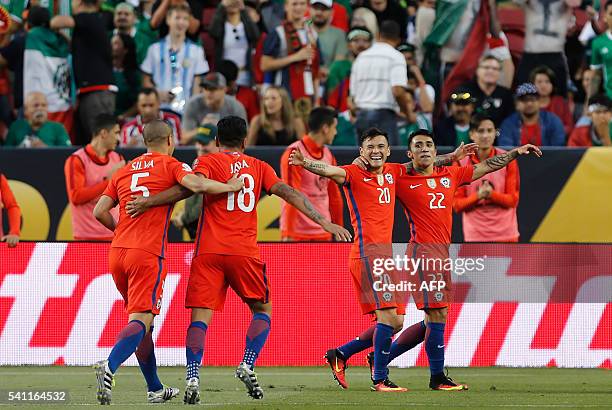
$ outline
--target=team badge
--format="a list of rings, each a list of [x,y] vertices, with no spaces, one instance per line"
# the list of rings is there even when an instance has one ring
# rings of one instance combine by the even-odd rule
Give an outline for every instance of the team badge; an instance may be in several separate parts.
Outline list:
[[[443,187],[448,188],[450,188],[450,183],[451,183],[449,178],[445,177],[444,177],[440,179],[440,183],[441,183]]]
[[[383,186],[384,184],[384,177],[381,173],[380,175],[377,175],[377,181],[380,186]]]
[[[427,184],[429,188],[434,189],[438,186],[437,185],[435,179],[427,179]]]
[[[389,173],[385,174],[385,176],[386,181],[390,184],[393,184],[393,178],[392,174]]]
[[[385,292],[383,295],[383,297],[384,301],[389,302],[392,300],[392,294],[389,292]]]
[[[443,300],[443,296],[444,296],[442,292],[436,292],[434,296],[434,297],[437,302],[441,302]]]

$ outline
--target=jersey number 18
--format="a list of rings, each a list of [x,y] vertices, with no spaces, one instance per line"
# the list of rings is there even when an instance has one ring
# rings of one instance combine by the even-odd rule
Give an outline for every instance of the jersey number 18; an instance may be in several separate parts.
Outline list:
[[[227,211],[234,211],[237,203],[239,209],[244,212],[250,212],[254,209],[255,203],[255,196],[254,192],[255,184],[253,176],[245,173],[237,177],[242,180],[244,184],[243,189],[237,192],[232,192],[228,193],[227,204]]]

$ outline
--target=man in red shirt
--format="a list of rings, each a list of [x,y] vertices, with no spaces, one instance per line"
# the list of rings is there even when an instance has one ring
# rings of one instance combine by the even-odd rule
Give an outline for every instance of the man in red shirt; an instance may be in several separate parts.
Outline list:
[[[252,368],[270,332],[271,310],[269,283],[265,265],[260,259],[260,252],[257,243],[257,216],[256,207],[262,190],[282,198],[305,214],[340,241],[347,241],[351,239],[347,230],[330,222],[321,216],[306,197],[280,180],[271,166],[262,161],[244,154],[247,127],[244,119],[230,115],[220,120],[217,126],[217,143],[221,151],[196,159],[194,172],[216,180],[224,180],[235,174],[245,187],[239,192],[224,194],[207,194],[204,198],[188,285],[185,306],[191,310],[191,322],[186,335],[187,383],[184,399],[185,404],[195,404],[199,402],[199,369],[203,355],[205,335],[214,311],[222,311],[229,285],[250,308],[253,315],[246,337],[246,344],[243,359],[236,371],[236,375],[245,385],[250,396],[255,399],[263,399],[263,391]],[[167,204],[191,195],[190,191],[176,187],[156,196],[139,199],[133,203],[135,216],[143,208]]]
[[[109,265],[115,283],[124,300],[129,317],[129,322],[118,335],[117,341],[107,360],[100,361],[95,365],[98,382],[97,398],[100,404],[110,404],[114,375],[121,364],[135,352],[148,387],[148,401],[152,403],[164,402],[178,395],[178,389],[163,386],[157,376],[152,336],[152,325],[155,315],[159,314],[166,272],[165,255],[169,222],[173,205],[155,208],[138,218],[130,218],[125,211],[126,203],[134,193],[139,192],[146,197],[169,188],[178,183],[195,192],[224,193],[237,191],[243,187],[242,182],[233,177],[226,185],[194,175],[190,167],[172,157],[175,144],[171,128],[163,120],[154,120],[145,127],[143,135],[148,151],[132,161],[114,175],[92,212],[98,221],[115,233],[109,254]],[[120,214],[118,225],[110,211],[119,203]]]
[[[435,166],[434,159],[437,153],[432,133],[425,130],[418,130],[411,134],[408,140],[408,157],[413,161],[414,169],[398,181],[397,196],[404,208],[410,228],[411,236],[406,254],[410,257],[430,261],[445,261],[449,259],[448,248],[451,240],[452,218],[452,210],[455,194],[458,188],[504,167],[519,156],[533,153],[539,157],[542,153],[538,147],[528,144],[486,159],[481,162],[461,167],[454,166],[442,167]],[[452,292],[450,272],[444,269],[440,272],[422,264],[418,274],[419,286],[433,275],[447,285],[442,289],[417,291],[412,293],[418,309],[424,310],[426,329],[424,340],[430,366],[430,389],[450,391],[468,389],[465,385],[455,383],[444,374],[444,332],[450,296]]]

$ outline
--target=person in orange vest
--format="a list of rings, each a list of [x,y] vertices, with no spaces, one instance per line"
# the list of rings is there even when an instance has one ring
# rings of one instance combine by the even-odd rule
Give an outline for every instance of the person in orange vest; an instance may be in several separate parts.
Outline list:
[[[337,120],[335,110],[328,107],[318,107],[311,111],[308,124],[310,132],[301,139],[288,146],[281,158],[281,177],[284,182],[303,193],[312,203],[316,210],[326,218],[339,225],[343,225],[343,202],[338,186],[328,179],[311,173],[301,167],[293,167],[289,165],[289,155],[295,149],[299,150],[306,158],[324,162],[331,165],[337,165],[335,157],[327,146],[332,143],[336,133]],[[281,237],[283,241],[331,241],[333,237],[318,225],[311,221],[289,204],[283,202],[280,217]]]
[[[122,155],[114,151],[118,143],[120,134],[120,128],[114,116],[109,114],[100,114],[93,121],[93,134],[91,142],[84,147],[76,151],[66,160],[64,168],[67,192],[72,214],[72,223],[74,240],[103,241],[111,241],[113,237],[113,232],[97,222],[93,215],[93,210],[113,174],[126,164]],[[117,207],[111,212],[116,221],[118,217]]]

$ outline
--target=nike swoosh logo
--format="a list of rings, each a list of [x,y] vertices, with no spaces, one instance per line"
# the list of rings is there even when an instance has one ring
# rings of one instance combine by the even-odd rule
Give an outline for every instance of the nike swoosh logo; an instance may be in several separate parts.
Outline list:
[[[445,345],[437,345],[438,349],[439,347],[440,349],[445,347]]]
[[[410,189],[414,189],[422,185],[423,184],[419,184],[415,185],[410,185]]]
[[[390,354],[390,352],[381,351],[381,353],[386,355]]]
[[[341,370],[338,365],[338,362],[336,358],[335,363],[335,368],[336,372],[340,372]]]
[[[368,182],[372,180],[372,178],[364,178],[364,180],[363,178],[364,182]]]

